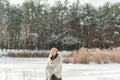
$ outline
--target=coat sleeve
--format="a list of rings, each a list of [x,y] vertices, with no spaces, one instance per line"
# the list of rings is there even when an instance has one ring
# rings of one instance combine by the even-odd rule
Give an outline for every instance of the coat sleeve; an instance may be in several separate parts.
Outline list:
[[[50,65],[50,59],[48,57],[48,60],[46,68],[46,80],[48,80],[53,73],[52,68]]]

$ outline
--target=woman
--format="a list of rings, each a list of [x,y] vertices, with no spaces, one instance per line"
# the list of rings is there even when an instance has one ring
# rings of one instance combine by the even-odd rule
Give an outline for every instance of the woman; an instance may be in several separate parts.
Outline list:
[[[56,48],[52,48],[50,51],[49,57],[46,69],[46,80],[62,80],[62,62],[60,54],[58,53],[58,49]]]

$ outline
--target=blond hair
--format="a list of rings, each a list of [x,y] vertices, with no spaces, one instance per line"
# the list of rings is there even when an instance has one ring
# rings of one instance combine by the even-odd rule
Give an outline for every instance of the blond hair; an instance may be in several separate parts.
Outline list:
[[[50,51],[53,50],[55,50],[58,55],[58,49],[54,47],[53,48],[52,47]]]

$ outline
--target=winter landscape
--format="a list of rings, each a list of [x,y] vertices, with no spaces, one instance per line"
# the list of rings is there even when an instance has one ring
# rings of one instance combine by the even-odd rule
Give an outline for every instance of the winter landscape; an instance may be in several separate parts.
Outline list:
[[[120,80],[120,0],[88,0],[90,1],[84,0],[0,0],[0,80],[46,80],[46,74],[45,70],[48,59],[49,54],[52,47],[56,47],[59,51],[62,56],[62,80]]]

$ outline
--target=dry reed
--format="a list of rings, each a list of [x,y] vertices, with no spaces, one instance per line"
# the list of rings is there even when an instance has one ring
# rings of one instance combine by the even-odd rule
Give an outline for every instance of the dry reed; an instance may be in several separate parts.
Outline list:
[[[93,63],[101,64],[112,63],[120,63],[120,47],[116,48],[108,49],[102,49],[96,48],[92,49],[82,48],[76,51],[77,50],[73,51],[72,52],[71,54],[73,55],[69,56],[69,58],[72,58],[72,61],[69,61],[68,57],[67,59],[67,63],[75,63],[73,64],[77,63],[88,64],[92,62]],[[66,57],[64,60],[65,62]]]

